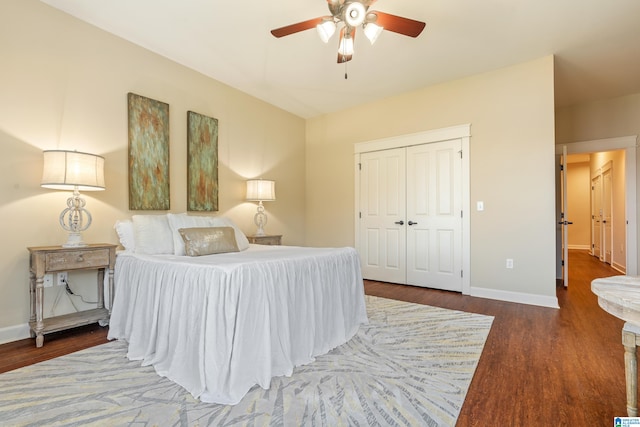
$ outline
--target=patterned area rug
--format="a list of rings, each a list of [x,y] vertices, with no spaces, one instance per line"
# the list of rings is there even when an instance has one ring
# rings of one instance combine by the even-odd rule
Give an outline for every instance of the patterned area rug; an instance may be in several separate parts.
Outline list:
[[[363,325],[353,339],[307,365],[296,368],[292,376],[273,378],[269,391],[254,386],[238,405],[230,406],[201,403],[176,384],[157,375],[152,367],[141,367],[140,362],[127,360],[125,343],[112,342],[0,375],[0,423],[4,426],[77,426],[98,425],[121,426],[252,426],[351,425],[454,426],[458,416],[492,323],[492,317],[367,296],[368,325]]]

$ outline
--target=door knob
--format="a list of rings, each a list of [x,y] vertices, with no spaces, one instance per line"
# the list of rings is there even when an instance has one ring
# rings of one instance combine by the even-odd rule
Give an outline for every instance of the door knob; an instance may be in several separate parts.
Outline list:
[[[417,225],[419,223],[415,222],[414,222],[410,220],[408,223],[409,226],[413,225]]]
[[[404,225],[404,221],[402,220],[398,221],[396,221],[395,224],[400,225]]]

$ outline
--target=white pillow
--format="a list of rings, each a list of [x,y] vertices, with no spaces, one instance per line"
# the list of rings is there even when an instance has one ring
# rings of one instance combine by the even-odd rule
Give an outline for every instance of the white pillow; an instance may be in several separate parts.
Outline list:
[[[250,246],[249,242],[246,236],[240,229],[231,219],[225,217],[221,217],[217,220],[221,221],[214,226],[229,226],[234,228],[235,232],[236,240],[239,250],[242,251],[248,249]]]
[[[236,241],[239,250],[242,251],[249,248],[249,244],[248,240],[242,231],[228,218],[207,216],[188,215],[187,213],[177,214],[168,213],[167,216],[172,235],[174,251],[173,254],[183,256],[185,252],[184,242],[178,230],[182,228],[220,227],[228,226],[234,228]]]
[[[145,254],[174,254],[174,248],[172,232],[167,219],[167,214],[161,215],[133,215],[132,218],[135,240],[135,252]]]
[[[174,251],[174,255],[185,256],[185,248],[183,239],[178,230],[182,228],[189,228],[212,227],[213,225],[210,217],[202,216],[192,216],[185,213],[177,214],[168,213],[167,217],[172,236]]]
[[[114,228],[119,238],[120,244],[124,247],[125,251],[130,252],[135,252],[135,238],[133,224],[131,220],[119,220],[114,223]]]

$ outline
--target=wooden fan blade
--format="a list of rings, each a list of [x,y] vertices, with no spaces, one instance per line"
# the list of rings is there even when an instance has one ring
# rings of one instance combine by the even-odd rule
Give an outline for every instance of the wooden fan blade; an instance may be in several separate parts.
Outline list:
[[[272,35],[278,38],[289,35],[299,32],[314,28],[322,22],[322,17],[316,18],[301,22],[279,28],[270,31]]]
[[[386,30],[415,38],[421,34],[426,25],[424,22],[414,20],[390,14],[377,11],[373,11],[369,14],[375,14],[377,18],[373,22],[378,25],[383,27]]]

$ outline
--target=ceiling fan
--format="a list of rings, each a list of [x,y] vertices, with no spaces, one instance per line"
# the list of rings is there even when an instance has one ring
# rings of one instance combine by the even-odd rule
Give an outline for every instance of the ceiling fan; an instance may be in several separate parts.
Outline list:
[[[365,35],[373,45],[383,29],[414,38],[420,35],[426,24],[422,22],[378,11],[368,9],[377,0],[327,0],[328,5],[331,15],[315,18],[272,30],[272,35],[278,38],[306,30],[316,28],[321,39],[326,43],[336,31],[338,25],[342,25],[338,47],[338,63],[343,63],[351,60],[354,52],[354,40],[357,27],[362,26]]]

